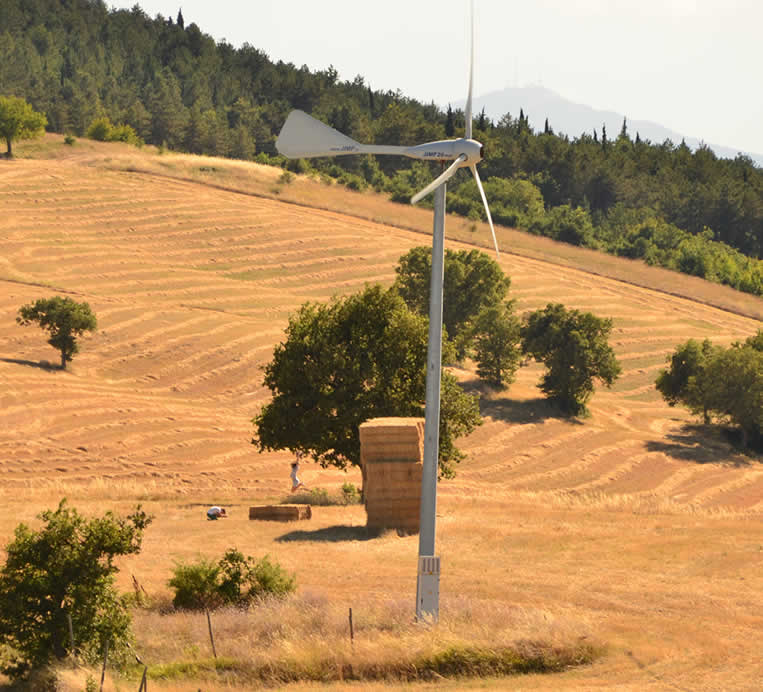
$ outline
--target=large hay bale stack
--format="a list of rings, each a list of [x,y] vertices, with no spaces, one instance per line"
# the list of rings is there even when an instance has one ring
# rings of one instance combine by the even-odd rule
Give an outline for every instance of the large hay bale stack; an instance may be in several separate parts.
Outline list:
[[[279,521],[294,521],[311,519],[312,513],[310,505],[268,505],[266,506],[253,506],[249,508],[249,519]]]
[[[377,418],[365,422],[359,426],[365,503],[368,527],[374,529],[395,529],[408,533],[418,533],[419,523],[424,436],[424,418]]]

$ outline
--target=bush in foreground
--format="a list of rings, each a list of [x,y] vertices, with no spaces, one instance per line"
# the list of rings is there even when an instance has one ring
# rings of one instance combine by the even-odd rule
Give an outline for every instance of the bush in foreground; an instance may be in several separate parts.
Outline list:
[[[73,652],[69,624],[71,618],[74,647],[87,661],[94,662],[100,658],[107,641],[110,648],[110,660],[123,659],[132,636],[126,598],[117,594],[114,584],[117,568],[114,563],[116,557],[139,552],[144,530],[153,519],[138,507],[131,515],[121,518],[108,511],[104,517],[86,520],[62,500],[55,511],[46,511],[39,515],[45,526],[35,532],[22,523],[17,526],[14,540],[6,546],[7,560],[0,573],[0,643],[4,649],[0,670],[11,677],[19,677],[56,659],[62,659]]]
[[[174,591],[173,604],[175,608],[194,610],[219,608],[226,605],[245,607],[265,596],[285,597],[296,590],[296,581],[294,575],[290,575],[277,563],[271,562],[267,555],[259,560],[246,556],[235,548],[230,548],[216,564],[204,559],[192,564],[179,564],[174,568],[173,577],[167,582]]]

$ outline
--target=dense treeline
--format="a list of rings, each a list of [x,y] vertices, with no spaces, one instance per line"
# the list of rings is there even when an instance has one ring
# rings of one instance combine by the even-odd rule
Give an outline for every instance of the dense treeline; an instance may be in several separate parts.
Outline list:
[[[108,117],[116,126],[129,125],[144,141],[188,152],[260,160],[288,165],[275,154],[275,138],[290,109],[301,108],[358,140],[392,144],[411,144],[460,134],[464,114],[406,98],[398,92],[373,91],[360,76],[342,83],[333,67],[317,72],[272,60],[248,43],[237,49],[223,41],[218,43],[182,16],[149,18],[137,5],[130,10],[109,10],[103,0],[4,0],[0,5],[0,93],[23,97],[47,117],[49,130],[83,135],[98,118]],[[684,144],[648,142],[628,131],[626,122],[614,138],[604,130],[573,139],[555,134],[548,122],[543,132],[534,132],[522,113],[492,122],[482,114],[475,124],[475,137],[486,145],[482,173],[496,221],[571,243],[592,247],[718,281],[758,295],[763,294],[763,172],[747,156],[719,160],[707,146],[693,152]],[[289,162],[289,167],[330,176],[356,189],[371,185],[402,201],[432,178],[431,165],[395,158],[346,157],[338,159]],[[449,186],[449,210],[477,219],[483,215],[476,185],[466,176],[458,176]]]

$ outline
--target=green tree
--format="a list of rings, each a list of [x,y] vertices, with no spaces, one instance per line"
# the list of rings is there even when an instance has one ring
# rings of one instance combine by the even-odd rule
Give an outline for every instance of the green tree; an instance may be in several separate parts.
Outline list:
[[[522,351],[545,365],[547,370],[542,379],[540,389],[565,412],[573,415],[586,414],[586,403],[594,391],[593,380],[597,379],[610,387],[620,374],[621,368],[608,342],[613,320],[599,318],[590,313],[583,313],[577,310],[568,310],[561,304],[548,304],[546,308],[531,313],[521,328]]]
[[[428,331],[425,319],[408,310],[400,295],[376,285],[368,287],[360,293],[324,304],[307,303],[292,317],[286,330],[286,340],[275,348],[272,361],[266,366],[264,383],[273,393],[273,398],[253,420],[256,435],[252,441],[260,450],[291,449],[309,454],[324,467],[331,465],[341,468],[360,463],[359,424],[371,418],[385,416],[422,416],[424,403]],[[476,397],[462,392],[451,373],[442,374],[440,437],[440,471],[445,477],[453,474],[452,464],[463,457],[453,444],[456,438],[468,433],[481,423]],[[445,343],[446,358],[449,351]]]
[[[188,124],[188,110],[183,103],[179,81],[176,76],[169,67],[165,67],[156,76],[151,86],[148,96],[148,104],[152,117],[152,138],[155,143],[167,146],[172,149],[177,149],[184,141]]]
[[[730,348],[717,350],[701,376],[708,392],[708,405],[720,418],[738,427],[742,435],[742,445],[759,448],[763,442],[763,352],[749,345],[735,345]]]
[[[500,304],[506,297],[510,284],[510,280],[495,261],[484,252],[476,250],[463,250],[455,251],[446,249],[444,260],[443,297],[443,325],[456,350],[456,358],[461,361],[470,349],[473,322],[482,309]],[[426,247],[416,247],[400,258],[396,271],[397,277],[394,287],[411,310],[423,316],[428,316],[431,275],[431,249]]]
[[[454,114],[450,103],[447,108],[446,114],[445,131],[445,136],[449,138],[453,137],[455,134],[455,125]]]
[[[67,361],[71,361],[73,356],[79,352],[77,338],[87,331],[94,332],[97,327],[97,320],[88,303],[78,303],[70,298],[64,298],[57,296],[49,299],[40,299],[35,302],[21,307],[16,320],[20,325],[27,326],[35,322],[52,336],[47,342],[55,348],[61,351],[61,368],[65,370]]]
[[[661,371],[655,383],[656,388],[671,407],[679,403],[685,406],[695,415],[702,413],[705,425],[711,422],[708,380],[705,375],[705,370],[718,351],[707,338],[702,342],[691,339],[677,347],[674,353],[668,356],[669,368]]]
[[[763,329],[759,329],[756,334],[748,338],[743,344],[759,351],[763,352]]]
[[[71,617],[76,649],[89,661],[94,662],[101,657],[104,645],[108,642],[111,660],[125,658],[127,645],[131,641],[130,618],[125,597],[119,596],[114,587],[117,556],[139,553],[144,530],[153,519],[138,507],[128,517],[119,517],[108,511],[102,518],[85,519],[63,499],[55,511],[46,511],[38,516],[45,524],[36,532],[22,523],[15,528],[15,539],[6,546],[7,559],[0,572],[0,643],[7,648],[1,666],[2,672],[15,678],[52,660],[63,658],[72,652],[67,615]]]
[[[513,306],[507,302],[483,309],[477,317],[474,324],[474,350],[478,376],[490,386],[503,389],[514,381],[515,374],[521,360],[520,341],[520,321],[513,313]]]
[[[545,217],[540,217],[538,221],[529,228],[534,231],[541,227],[542,234],[566,243],[583,246],[593,246],[593,227],[588,212],[581,208],[572,208],[568,205],[561,205],[552,209]]]
[[[0,137],[6,140],[7,148],[6,157],[12,158],[12,142],[16,140],[29,139],[41,136],[47,123],[45,115],[34,110],[31,105],[22,98],[0,96]]]
[[[498,215],[524,227],[544,218],[545,213],[543,197],[538,187],[530,181],[518,178],[509,179],[493,177],[485,181],[484,186],[494,218]],[[474,189],[475,199],[479,199],[479,193],[473,181],[468,181],[462,188]]]

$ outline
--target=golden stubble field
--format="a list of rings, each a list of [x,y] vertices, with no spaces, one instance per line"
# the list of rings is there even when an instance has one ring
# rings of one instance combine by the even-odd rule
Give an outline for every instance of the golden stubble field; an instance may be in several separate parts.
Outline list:
[[[268,395],[261,373],[291,314],[301,303],[356,291],[367,282],[392,283],[397,258],[413,246],[430,244],[431,213],[303,180],[279,184],[280,171],[260,166],[85,143],[69,148],[49,135],[42,145],[18,146],[22,159],[0,162],[0,322],[0,537],[5,545],[15,527],[66,496],[81,512],[125,511],[139,501],[156,514],[140,555],[125,560],[120,580],[127,589],[134,574],[153,596],[168,598],[166,581],[176,560],[216,557],[233,544],[253,556],[268,553],[296,574],[301,595],[353,610],[357,620],[380,603],[414,603],[417,537],[364,539],[362,507],[315,509],[313,521],[296,526],[247,521],[247,505],[281,500],[289,491],[289,454],[258,454],[250,443],[251,419]],[[763,301],[697,280],[499,228],[500,264],[512,280],[511,294],[522,313],[555,302],[615,318],[612,342],[624,371],[615,388],[596,392],[588,419],[573,422],[556,416],[536,389],[540,368],[523,368],[509,392],[482,396],[483,426],[460,444],[469,455],[454,480],[439,485],[438,551],[442,558],[443,621],[451,608],[509,608],[569,635],[591,637],[608,646],[607,655],[594,665],[552,677],[534,676],[477,683],[505,689],[611,689],[758,690],[763,679],[763,466],[759,457],[737,453],[721,436],[700,426],[682,410],[667,407],[652,385],[673,346],[691,337],[727,344],[751,336],[761,325]],[[66,373],[45,366],[59,361],[41,330],[16,326],[15,313],[23,303],[56,294],[89,301],[100,323]],[[452,248],[489,245],[488,235],[453,217],[445,230]],[[347,479],[359,485],[359,474],[307,467],[302,475],[309,486],[334,489]],[[206,523],[203,509],[212,502],[228,505],[233,516],[226,522]],[[136,619],[141,644],[158,650],[151,616]],[[479,388],[469,368],[457,372],[466,387]],[[456,690],[468,684],[440,682]]]

